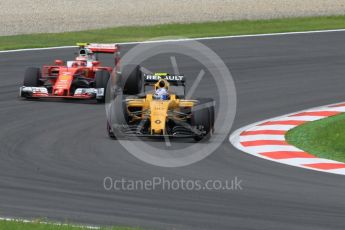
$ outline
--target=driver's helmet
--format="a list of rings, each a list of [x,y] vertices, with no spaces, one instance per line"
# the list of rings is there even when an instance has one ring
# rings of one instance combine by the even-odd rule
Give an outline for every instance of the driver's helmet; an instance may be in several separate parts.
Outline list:
[[[79,54],[76,59],[78,61],[94,61],[95,59],[94,53],[89,49],[85,48],[82,48],[79,50]]]
[[[166,88],[158,88],[155,92],[153,96],[154,99],[167,100],[169,100],[169,94]]]

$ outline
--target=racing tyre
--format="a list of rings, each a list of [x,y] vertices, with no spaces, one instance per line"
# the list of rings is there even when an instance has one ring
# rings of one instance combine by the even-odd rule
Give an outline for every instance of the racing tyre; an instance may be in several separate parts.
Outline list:
[[[110,120],[107,121],[107,132],[109,137],[113,139],[117,139],[122,137],[124,136],[121,130],[117,129],[116,126],[119,127],[124,126],[122,125],[127,125],[128,115],[125,105],[125,96],[121,95],[119,95],[115,97],[115,98],[112,102],[110,108]]]
[[[42,75],[41,74],[41,70],[38,68],[34,67],[30,67],[26,69],[24,77],[23,85],[29,87],[36,87],[40,86],[40,80]]]
[[[142,73],[139,65],[127,65],[125,66],[124,66],[121,74],[122,78],[125,82],[124,83],[123,93],[127,95],[136,95],[140,93],[142,88]]]
[[[104,93],[102,98],[98,98],[96,102],[103,103],[105,102],[105,98],[107,87],[108,82],[110,77],[110,73],[108,71],[104,70],[97,70],[95,74],[95,88],[102,88],[104,89]]]
[[[214,99],[210,98],[198,98],[200,99],[196,99],[200,102],[200,105],[205,105],[208,109],[209,107],[210,112],[210,116],[211,128],[212,134],[214,131],[215,114],[215,103]]]
[[[199,99],[200,104],[197,106],[201,106],[201,108],[199,108],[194,111],[192,111],[192,126],[201,127],[203,128],[201,129],[198,130],[203,132],[203,134],[195,136],[194,138],[196,141],[200,141],[206,139],[207,139],[211,136],[213,132],[214,118],[214,103],[213,99],[210,99],[206,98],[204,99]],[[205,107],[202,106],[205,105]]]
[[[116,140],[116,137],[110,126],[108,122],[107,123],[107,130],[108,136],[112,139]]]

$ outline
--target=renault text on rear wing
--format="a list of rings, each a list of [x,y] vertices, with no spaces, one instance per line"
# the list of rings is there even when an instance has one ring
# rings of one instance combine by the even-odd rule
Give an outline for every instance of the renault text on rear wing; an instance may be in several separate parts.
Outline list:
[[[182,75],[175,75],[163,74],[165,75],[159,74],[156,74],[152,75],[144,75],[144,81],[147,82],[156,82],[160,80],[161,79],[165,79],[169,82],[174,83],[184,83],[185,81],[184,76]]]

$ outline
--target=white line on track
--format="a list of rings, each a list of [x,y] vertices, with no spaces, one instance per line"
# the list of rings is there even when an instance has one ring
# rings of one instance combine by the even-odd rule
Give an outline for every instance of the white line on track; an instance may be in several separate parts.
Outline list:
[[[3,221],[8,221],[28,223],[34,223],[45,224],[49,224],[57,226],[69,226],[77,228],[77,227],[81,228],[92,229],[99,229],[101,228],[97,226],[81,225],[70,224],[56,223],[51,222],[53,223],[43,221],[41,222],[36,220],[32,220],[17,218],[4,217],[0,217],[0,220]]]
[[[335,29],[333,30],[322,30],[308,31],[294,32],[272,33],[261,34],[243,35],[224,36],[210,37],[192,38],[178,39],[156,40],[151,41],[133,42],[124,42],[116,43],[120,45],[142,44],[156,43],[169,42],[179,42],[190,41],[211,40],[222,39],[243,38],[259,37],[274,36],[281,36],[292,35],[309,34],[324,33],[341,32],[345,32],[345,29]],[[22,52],[31,51],[48,50],[61,49],[70,48],[74,48],[78,46],[59,46],[61,47],[57,47],[35,48],[22,49],[12,50],[8,50],[0,51],[0,53]]]

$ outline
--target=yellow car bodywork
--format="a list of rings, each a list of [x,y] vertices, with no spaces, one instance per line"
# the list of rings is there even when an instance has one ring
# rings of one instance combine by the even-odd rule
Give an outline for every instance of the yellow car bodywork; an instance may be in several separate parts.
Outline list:
[[[191,110],[196,105],[197,101],[195,100],[190,100],[180,99],[174,94],[170,94],[169,100],[164,100],[154,99],[153,94],[148,92],[144,98],[134,99],[126,99],[126,105],[127,113],[129,117],[129,124],[144,120],[149,120],[150,124],[150,131],[151,135],[166,135],[166,124],[169,118],[177,122],[185,122],[189,117],[190,119],[191,114],[187,115],[180,110]],[[166,79],[161,79],[154,86],[155,90],[159,88],[164,87],[169,91],[169,83]]]

